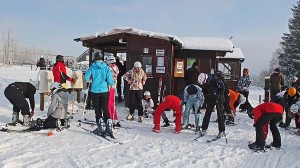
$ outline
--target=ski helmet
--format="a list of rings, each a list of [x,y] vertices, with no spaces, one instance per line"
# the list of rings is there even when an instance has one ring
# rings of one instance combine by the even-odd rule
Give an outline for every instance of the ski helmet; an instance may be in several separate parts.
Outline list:
[[[297,92],[295,87],[290,87],[288,90],[288,95],[292,97],[296,95]]]
[[[298,112],[299,111],[299,107],[298,104],[292,104],[290,108],[290,111],[294,114]]]
[[[143,67],[142,66],[142,64],[138,61],[137,60],[134,64],[134,67],[139,68]]]
[[[239,97],[239,104],[244,104],[246,101],[246,99],[244,95],[240,94]]]
[[[144,96],[151,96],[151,93],[149,91],[145,91],[144,94]]]
[[[64,62],[63,56],[61,55],[57,55],[56,58],[56,62]]]
[[[50,90],[52,91],[53,95],[57,90],[62,88],[61,84],[57,82],[54,82],[50,84]]]
[[[201,86],[202,84],[203,86],[204,82],[205,84],[208,78],[208,75],[204,73],[200,73],[200,75],[198,77],[198,82]]]
[[[106,62],[109,64],[117,63],[116,62],[116,58],[113,56],[109,56],[106,58]]]

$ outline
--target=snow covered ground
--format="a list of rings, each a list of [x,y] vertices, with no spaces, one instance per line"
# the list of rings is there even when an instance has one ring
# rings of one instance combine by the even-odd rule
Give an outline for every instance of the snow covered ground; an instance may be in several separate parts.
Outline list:
[[[125,118],[129,110],[121,103],[117,105],[117,110],[123,126],[129,127],[132,129],[126,129],[122,128],[114,130],[116,138],[125,143],[122,145],[109,142],[84,130],[78,126],[78,121],[82,116],[83,103],[80,104],[75,104],[75,108],[80,112],[74,115],[70,128],[61,132],[56,132],[51,136],[47,136],[47,131],[43,130],[36,133],[12,133],[0,132],[0,167],[6,168],[19,167],[111,167],[181,167],[204,167],[257,168],[264,167],[277,168],[290,167],[288,168],[300,167],[300,140],[299,136],[292,135],[287,131],[280,128],[280,132],[282,137],[282,149],[278,150],[269,150],[264,153],[255,153],[249,150],[247,146],[249,141],[255,141],[255,131],[253,126],[253,121],[244,113],[238,112],[236,118],[237,126],[226,127],[228,145],[223,138],[211,143],[205,141],[212,138],[218,133],[217,122],[210,122],[207,135],[197,141],[192,140],[197,137],[192,130],[184,130],[179,134],[174,134],[174,126],[161,129],[161,133],[154,133],[150,130],[153,127],[152,118],[145,119],[145,123],[139,123],[136,121],[126,121]],[[29,81],[29,79],[35,80],[38,72],[30,69],[30,67],[0,67],[0,126],[11,121],[12,110],[12,106],[3,94],[5,87],[10,83],[17,81]],[[254,106],[258,105],[258,99],[259,95],[263,95],[263,89],[259,87],[251,87],[249,99],[251,104]],[[36,92],[36,113],[34,118],[45,118],[46,111],[39,111],[39,94]],[[94,120],[94,112],[90,111],[84,116],[89,119]],[[168,118],[173,120],[172,113],[167,111]],[[270,133],[266,143],[273,142]],[[87,129],[95,129],[90,125],[82,125]],[[213,113],[211,120],[216,120],[216,113]],[[49,99],[46,99],[46,103],[45,110],[49,105]],[[193,115],[191,115],[190,122],[194,121]],[[69,111],[71,111],[71,105],[69,105]]]

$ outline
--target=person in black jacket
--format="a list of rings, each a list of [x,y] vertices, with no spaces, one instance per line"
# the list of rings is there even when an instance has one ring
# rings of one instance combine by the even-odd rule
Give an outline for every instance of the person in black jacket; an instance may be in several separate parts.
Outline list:
[[[219,133],[217,137],[219,138],[225,136],[225,127],[223,115],[223,107],[225,99],[224,96],[225,87],[224,83],[213,74],[209,74],[201,73],[198,78],[198,83],[203,86],[201,87],[207,91],[203,93],[207,102],[207,106],[206,111],[204,116],[200,133],[200,136],[204,136],[208,127],[211,115],[215,105],[217,108],[217,113],[218,123]]]
[[[16,82],[8,85],[4,91],[5,96],[10,102],[13,106],[13,113],[12,124],[15,125],[19,120],[19,113],[21,109],[21,113],[23,116],[23,125],[25,126],[29,126],[29,122],[30,118],[34,115],[35,103],[34,96],[36,92],[36,89],[31,83],[27,82]],[[31,111],[30,113],[29,105],[26,99],[27,98],[28,98],[30,103]]]
[[[197,80],[200,73],[200,71],[197,66],[197,64],[195,61],[192,65],[192,67],[186,70],[184,78],[185,78],[186,82],[186,86],[191,85],[191,84],[198,85]]]
[[[46,62],[42,54],[39,61],[38,61],[36,66],[38,67],[36,68],[40,67],[40,70],[46,70]]]

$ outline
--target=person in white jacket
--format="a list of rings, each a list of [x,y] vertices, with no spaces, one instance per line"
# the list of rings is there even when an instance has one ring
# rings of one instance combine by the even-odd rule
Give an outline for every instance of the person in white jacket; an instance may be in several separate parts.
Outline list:
[[[153,99],[151,97],[151,93],[149,91],[145,91],[144,94],[144,96],[142,100],[143,111],[144,113],[144,117],[147,118],[149,117],[149,113],[153,115],[153,113],[154,109],[153,111],[154,104]]]

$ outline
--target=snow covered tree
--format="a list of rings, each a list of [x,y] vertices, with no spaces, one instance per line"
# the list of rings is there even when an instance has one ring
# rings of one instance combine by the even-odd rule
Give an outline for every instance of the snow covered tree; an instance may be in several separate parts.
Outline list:
[[[299,2],[298,0],[297,5],[293,5],[293,8],[291,9],[293,13],[293,17],[289,19],[288,24],[288,26],[290,33],[284,33],[282,39],[283,41],[281,42],[282,46],[282,52],[279,53],[279,64],[283,74],[286,75],[286,81],[290,81],[293,76],[295,76],[300,77],[300,0]]]

